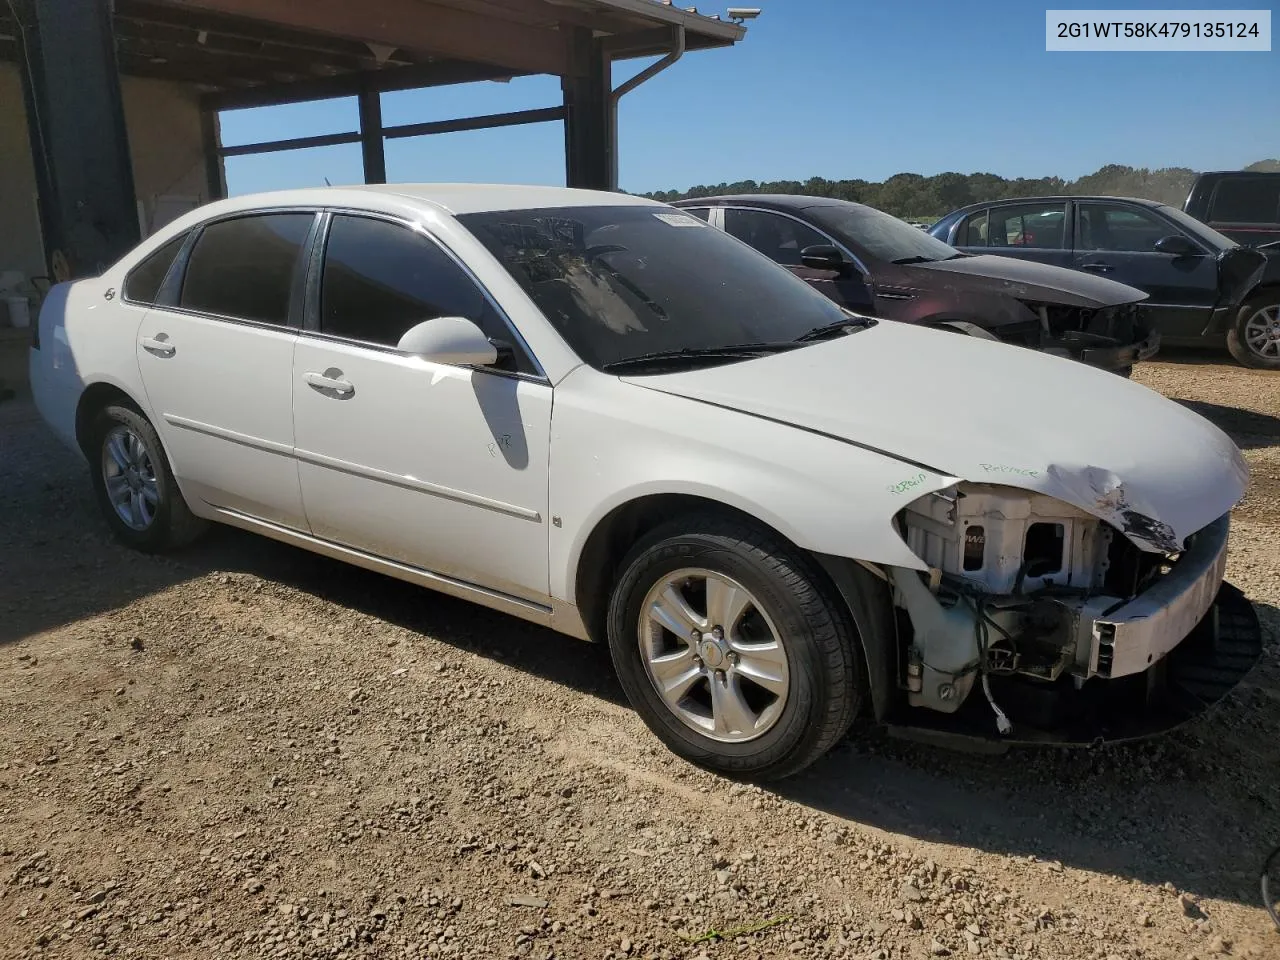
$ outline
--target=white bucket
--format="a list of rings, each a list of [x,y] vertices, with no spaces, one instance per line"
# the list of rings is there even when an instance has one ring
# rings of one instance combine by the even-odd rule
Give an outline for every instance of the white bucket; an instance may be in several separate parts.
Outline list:
[[[30,301],[25,297],[6,297],[5,301],[8,309],[10,324],[16,328],[27,328],[30,323]]]

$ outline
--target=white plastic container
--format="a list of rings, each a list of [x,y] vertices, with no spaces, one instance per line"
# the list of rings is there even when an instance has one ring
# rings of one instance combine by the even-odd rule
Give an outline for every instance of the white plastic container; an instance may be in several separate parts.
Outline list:
[[[12,296],[5,298],[11,326],[18,328],[27,328],[30,324],[30,302],[26,297]]]

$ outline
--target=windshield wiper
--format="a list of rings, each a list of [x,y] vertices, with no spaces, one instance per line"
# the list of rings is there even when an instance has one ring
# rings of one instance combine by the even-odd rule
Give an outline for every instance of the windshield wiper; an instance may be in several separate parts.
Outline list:
[[[794,348],[798,345],[795,341],[769,342],[738,344],[701,348],[683,348],[676,350],[658,351],[608,362],[600,366],[601,371],[610,372],[673,362],[724,359],[750,357]]]
[[[816,327],[797,337],[795,342],[800,343],[825,339],[845,332],[850,329],[865,329],[875,325],[877,321],[873,318],[858,316],[850,316],[843,319]]]
[[[895,265],[908,265],[931,262],[935,262],[933,258],[919,255],[892,260],[891,263]]]

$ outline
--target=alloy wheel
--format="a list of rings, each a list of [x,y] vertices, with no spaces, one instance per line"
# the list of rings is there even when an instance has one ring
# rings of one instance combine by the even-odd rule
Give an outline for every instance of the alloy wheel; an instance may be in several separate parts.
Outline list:
[[[1272,361],[1280,360],[1280,304],[1274,304],[1258,309],[1244,324],[1244,339],[1250,351],[1262,358]]]
[[[159,493],[154,460],[144,440],[129,426],[119,425],[111,429],[102,440],[102,474],[110,502],[120,520],[132,530],[140,532],[147,530],[154,522],[159,502]]]
[[[687,726],[710,739],[727,743],[745,742],[762,736],[777,723],[787,702],[790,684],[788,657],[781,636],[757,599],[741,584],[726,575],[699,568],[685,568],[663,576],[649,591],[642,604],[637,634],[646,673],[668,709]]]

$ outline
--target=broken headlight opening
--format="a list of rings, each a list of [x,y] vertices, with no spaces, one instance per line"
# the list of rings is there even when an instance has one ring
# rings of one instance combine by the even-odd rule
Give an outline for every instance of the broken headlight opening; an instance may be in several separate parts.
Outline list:
[[[1001,326],[998,331],[1001,339],[1052,354],[1064,356],[1105,367],[1125,367],[1154,353],[1159,341],[1146,324],[1143,309],[1138,302],[1099,308],[1080,307],[1034,301],[1020,301],[1031,313],[1032,317],[1013,324]]]
[[[1080,509],[1045,495],[995,484],[963,483],[915,500],[897,516],[899,531],[910,548],[928,566],[928,575],[901,567],[888,569],[900,625],[900,677],[909,706],[949,715],[981,708],[988,731],[993,717],[998,734],[1008,735],[1016,722],[1040,729],[1052,728],[1061,711],[1063,697],[1083,689],[1120,688],[1131,682],[1150,686],[1171,650],[1203,625],[1222,583],[1228,520],[1225,516],[1188,539],[1182,554],[1143,551],[1111,525]],[[1251,651],[1232,650],[1247,673]],[[1215,700],[1235,684],[1233,679],[1220,691],[1208,690]]]

